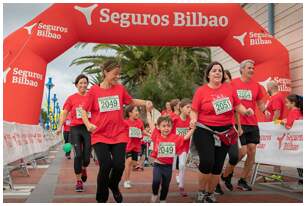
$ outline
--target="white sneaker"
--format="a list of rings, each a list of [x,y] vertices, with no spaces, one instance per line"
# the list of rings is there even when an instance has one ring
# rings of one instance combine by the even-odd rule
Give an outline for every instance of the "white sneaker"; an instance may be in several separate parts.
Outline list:
[[[156,203],[158,196],[159,195],[153,195],[152,193],[151,199],[151,203]]]
[[[131,184],[130,181],[124,181],[123,187],[127,189],[131,188]]]
[[[161,203],[166,203],[166,200],[162,200],[162,201],[159,202]]]
[[[176,176],[176,183],[179,184],[179,176]]]

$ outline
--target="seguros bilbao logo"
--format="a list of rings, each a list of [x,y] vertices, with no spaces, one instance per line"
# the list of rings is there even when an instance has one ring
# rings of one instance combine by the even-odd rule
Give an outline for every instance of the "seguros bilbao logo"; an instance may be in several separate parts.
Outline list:
[[[272,40],[273,36],[269,34],[265,33],[249,32],[245,32],[239,35],[235,35],[232,37],[236,40],[243,46],[249,45],[250,46],[263,45],[267,45],[272,44]]]
[[[39,23],[34,23],[31,25],[23,27],[23,28],[27,31],[28,35],[36,34],[36,36],[40,37],[53,39],[58,40],[62,39],[62,35],[65,33],[68,33],[68,29],[67,27],[49,24],[46,24],[42,22],[37,22]],[[36,28],[37,27],[36,31],[34,28]]]
[[[30,71],[16,67],[14,68],[8,67],[3,73],[3,80],[4,84],[5,84],[10,81],[11,84],[16,84],[34,87],[38,87],[39,86],[39,82],[42,82],[43,80],[43,75],[39,73]],[[9,78],[8,79],[8,74],[11,73],[13,77]]]

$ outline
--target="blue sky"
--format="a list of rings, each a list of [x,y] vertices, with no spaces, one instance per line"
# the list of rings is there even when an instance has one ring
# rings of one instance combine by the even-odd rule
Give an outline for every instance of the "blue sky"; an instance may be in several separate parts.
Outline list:
[[[70,95],[76,92],[76,89],[72,83],[77,75],[81,72],[83,66],[75,66],[69,67],[69,66],[73,59],[83,56],[87,55],[94,54],[91,50],[94,44],[88,44],[84,49],[71,48],[48,64],[47,69],[46,78],[45,80],[47,83],[48,77],[52,77],[53,82],[55,86],[51,91],[51,95],[56,94],[58,98],[61,108],[66,98]],[[34,18],[51,5],[46,3],[6,3],[3,8],[3,38],[7,37],[8,35],[21,27]],[[47,89],[44,90],[43,105],[46,100],[47,92],[46,94]]]

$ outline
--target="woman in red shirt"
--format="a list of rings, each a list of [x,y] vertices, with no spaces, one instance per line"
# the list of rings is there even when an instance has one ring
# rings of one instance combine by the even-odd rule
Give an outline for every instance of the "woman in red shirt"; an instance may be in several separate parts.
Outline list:
[[[91,137],[91,141],[99,162],[100,162],[97,180],[97,187],[96,198],[97,202],[108,202],[109,190],[110,189],[116,202],[122,202],[123,198],[119,189],[119,185],[125,166],[125,153],[126,145],[129,140],[128,133],[128,128],[123,119],[123,105],[132,104],[138,106],[142,106],[153,107],[152,102],[138,99],[133,99],[128,93],[123,85],[119,83],[121,69],[120,64],[112,60],[109,60],[103,65],[101,69],[103,80],[99,85],[93,85],[87,93],[88,98],[86,103],[82,112],[82,118],[89,132],[92,132]],[[89,121],[85,111],[90,111],[92,115],[91,121]]]
[[[224,83],[225,79],[223,66],[218,62],[212,62],[205,71],[205,79],[208,83],[198,88],[193,97],[192,106],[190,126],[192,128],[196,127],[193,137],[194,143],[199,155],[200,160],[199,169],[200,173],[199,186],[199,191],[197,194],[197,202],[216,202],[214,195],[215,188],[218,183],[220,174],[222,170],[225,158],[228,151],[229,147],[215,137],[212,132],[205,128],[205,126],[217,132],[227,131],[233,127],[234,110],[245,115],[253,115],[254,111],[250,108],[246,109],[241,103],[237,95],[232,88],[230,84]]]
[[[75,191],[80,192],[84,191],[83,184],[87,179],[87,174],[86,169],[90,162],[91,144],[91,140],[90,135],[85,126],[82,119],[81,113],[82,107],[87,97],[85,96],[88,84],[88,77],[82,74],[80,74],[76,79],[74,83],[78,90],[78,92],[68,97],[64,104],[62,114],[61,114],[59,126],[56,132],[58,135],[61,132],[63,124],[67,117],[69,112],[71,118],[70,127],[71,142],[73,146],[75,152],[74,159],[74,169],[76,176],[77,182],[75,187]]]

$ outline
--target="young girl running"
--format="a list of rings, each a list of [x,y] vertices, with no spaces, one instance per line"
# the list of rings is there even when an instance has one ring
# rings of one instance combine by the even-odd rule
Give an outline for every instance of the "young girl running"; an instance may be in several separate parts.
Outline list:
[[[173,159],[175,156],[175,154],[179,154],[182,152],[182,148],[184,141],[190,139],[190,138],[194,130],[190,130],[184,137],[176,135],[171,133],[172,127],[172,119],[168,116],[160,116],[157,120],[157,128],[155,128],[149,108],[147,109],[147,115],[148,123],[152,132],[151,138],[154,144],[152,154],[151,152],[151,157],[155,159],[153,167],[153,177],[152,188],[153,194],[151,198],[152,203],[156,202],[158,196],[159,188],[161,185],[161,190],[159,199],[161,203],[166,202],[167,196],[172,175],[172,169]]]
[[[293,94],[292,94],[288,96],[287,97],[285,100],[285,104],[289,111],[288,114],[287,119],[283,119],[281,122],[281,124],[285,126],[288,130],[289,129],[293,126],[294,121],[297,120],[302,119],[303,111],[303,101],[301,97],[297,95]]]
[[[190,121],[190,117],[189,117],[191,110],[191,103],[192,103],[190,99],[183,99],[180,103],[180,116],[179,116],[173,120],[173,130],[172,128],[173,133],[179,136],[183,136],[183,137],[187,134],[190,129],[189,130]],[[188,195],[187,194],[184,190],[184,180],[185,170],[188,152],[189,152],[190,139],[188,139],[184,141],[182,153],[178,156],[179,158],[179,173],[176,179],[178,179],[179,185],[179,191],[181,196],[185,197]]]
[[[126,151],[126,155],[125,168],[123,178],[124,182],[123,184],[124,188],[131,188],[130,173],[131,175],[132,166],[136,164],[138,159],[138,155],[141,150],[141,140],[143,136],[143,133],[145,133],[144,129],[144,125],[141,119],[139,119],[139,112],[138,107],[137,107],[133,105],[128,105],[125,111],[125,116],[129,118],[125,120],[125,122],[128,126],[129,132],[129,141],[127,144]]]
[[[295,120],[301,120],[303,117],[303,101],[302,97],[294,94],[290,94],[285,100],[285,104],[289,111],[287,118],[282,120],[281,123],[283,125],[288,129],[292,129],[291,128],[293,125]],[[298,173],[300,178],[298,182],[299,184],[303,184],[303,168],[297,168]]]
[[[86,169],[90,162],[91,143],[91,139],[90,135],[85,126],[82,120],[81,113],[82,107],[87,98],[86,96],[85,96],[88,84],[88,77],[82,74],[80,74],[76,79],[74,83],[78,90],[78,92],[68,97],[64,104],[62,114],[61,114],[59,126],[56,132],[58,134],[60,134],[63,125],[69,112],[71,117],[70,127],[71,143],[74,149],[74,171],[76,175],[76,181],[75,191],[80,192],[84,191],[83,184],[87,179],[87,174]],[[92,115],[88,114],[89,118]]]

